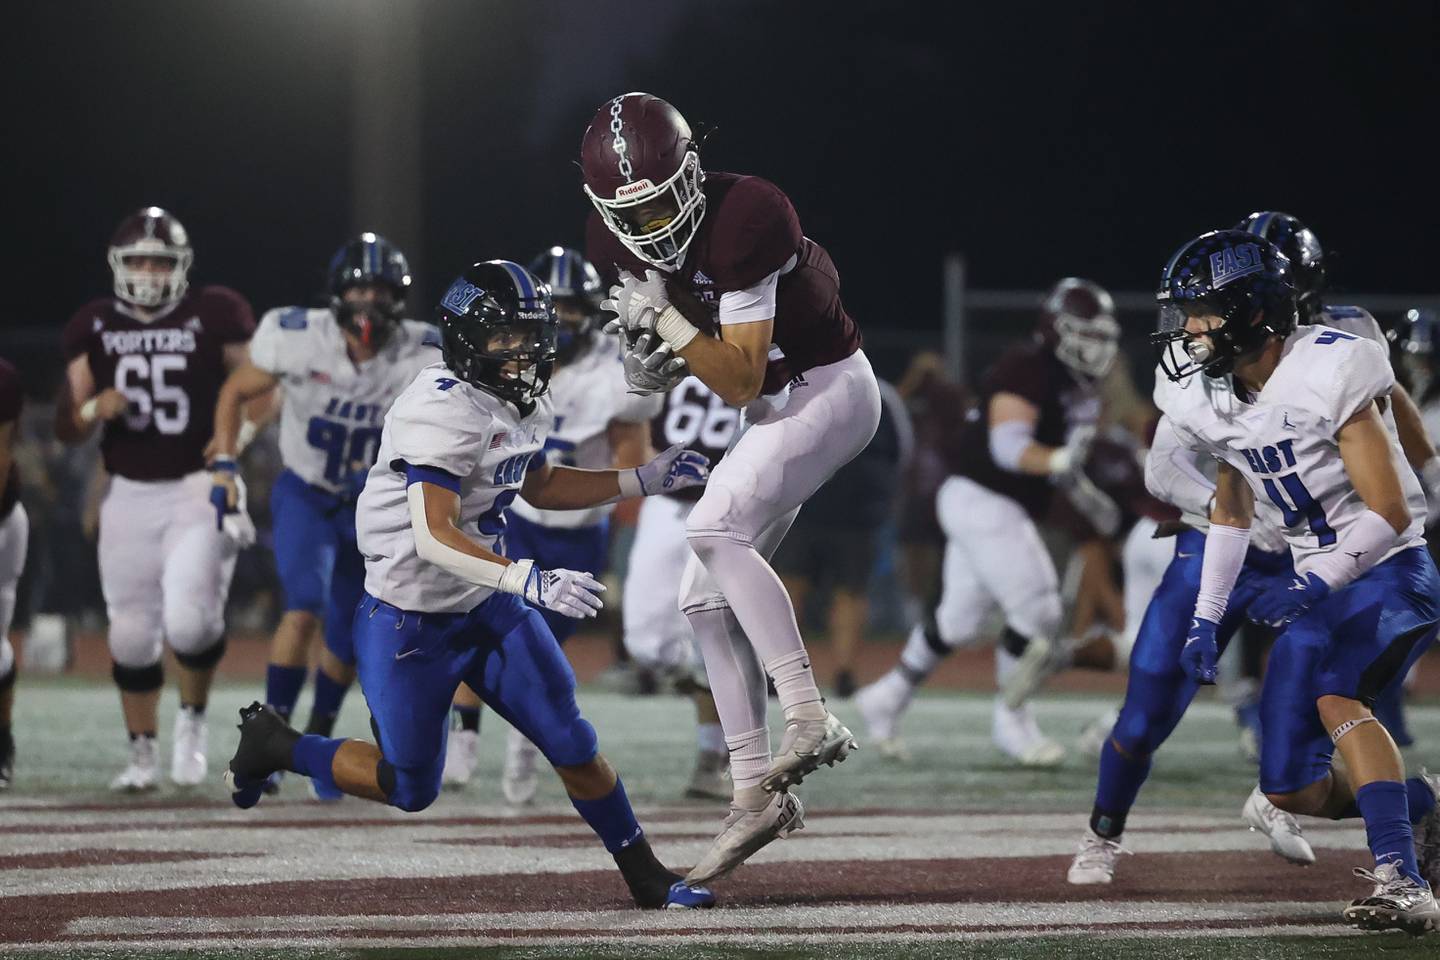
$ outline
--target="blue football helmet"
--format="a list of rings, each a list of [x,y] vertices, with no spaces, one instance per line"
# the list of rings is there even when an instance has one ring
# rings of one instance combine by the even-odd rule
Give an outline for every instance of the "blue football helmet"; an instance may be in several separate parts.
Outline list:
[[[529,266],[529,271],[549,286],[558,316],[557,359],[561,364],[570,362],[591,339],[603,294],[602,284],[597,271],[578,251],[556,245],[536,257]]]
[[[1440,362],[1440,312],[1426,308],[1413,308],[1408,310],[1397,324],[1385,332],[1392,346],[1392,359],[1406,386],[1418,402],[1426,401],[1436,384],[1436,369]]]
[[[363,343],[378,349],[388,340],[401,317],[404,303],[412,280],[407,258],[396,246],[382,236],[365,231],[341,247],[330,260],[328,272],[331,307],[342,327],[357,335]],[[389,302],[346,300],[345,290],[357,286],[373,286],[390,291]]]
[[[1252,214],[1242,220],[1235,228],[1263,237],[1278,247],[1291,263],[1301,324],[1317,322],[1323,309],[1323,298],[1328,282],[1325,254],[1315,233],[1297,218],[1289,214],[1276,211],[1261,211]]]
[[[1216,378],[1231,373],[1236,359],[1261,348],[1271,336],[1288,336],[1297,322],[1296,295],[1291,264],[1277,246],[1262,237],[1238,229],[1207,232],[1182,246],[1165,266],[1155,298],[1161,307],[1157,332],[1151,338],[1160,351],[1160,365],[1168,377],[1176,382],[1201,371]],[[1186,330],[1187,321],[1194,316],[1219,316],[1221,324],[1204,331]]]
[[[526,413],[547,390],[556,357],[557,320],[549,289],[523,267],[509,260],[493,260],[472,265],[448,287],[437,309],[443,360],[457,378],[506,400]]]

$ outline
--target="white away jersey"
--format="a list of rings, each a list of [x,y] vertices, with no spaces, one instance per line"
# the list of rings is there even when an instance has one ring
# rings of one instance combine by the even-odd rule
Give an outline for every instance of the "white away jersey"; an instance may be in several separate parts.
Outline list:
[[[1355,334],[1313,324],[1299,328],[1288,338],[1280,364],[1259,395],[1246,402],[1230,392],[1199,385],[1200,395],[1210,398],[1204,405],[1176,401],[1189,390],[1157,390],[1155,398],[1187,444],[1229,463],[1245,476],[1255,494],[1256,516],[1281,528],[1291,548],[1298,572],[1307,572],[1313,558],[1334,548],[1338,538],[1367,508],[1351,484],[1340,456],[1336,435],[1341,426],[1368,403],[1388,395],[1395,384],[1387,354],[1374,343]],[[1407,467],[1390,418],[1386,421],[1392,454],[1413,521],[1386,556],[1421,543],[1427,505],[1418,481]]]
[[[422,367],[439,359],[439,334],[432,325],[403,319],[386,345],[374,358],[357,366],[349,358],[343,333],[331,309],[288,307],[267,311],[249,345],[251,363],[282,380],[283,402],[280,420],[280,447],[283,464],[307,483],[335,493],[343,491],[352,473],[370,469],[379,448],[382,418],[392,402]]]
[[[366,563],[366,592],[403,610],[426,612],[467,612],[493,593],[419,558],[411,525],[405,465],[438,468],[460,479],[461,528],[488,548],[500,554],[505,512],[517,495],[531,460],[543,447],[554,413],[548,397],[542,397],[528,417],[493,395],[455,378],[442,362],[425,367],[396,400],[385,418],[379,456],[371,469],[357,505],[357,541]]]
[[[607,469],[613,466],[613,455],[606,429],[613,420],[643,424],[659,411],[664,396],[638,396],[627,392],[622,359],[613,338],[594,337],[594,343],[573,361],[556,370],[551,379],[548,394],[554,406],[554,421],[545,444],[545,454],[550,464],[588,469]],[[525,519],[548,527],[572,529],[599,524],[613,509],[613,504],[569,511],[539,510],[522,499],[515,501],[513,511]]]
[[[1388,353],[1389,343],[1375,318],[1366,310],[1358,306],[1328,306],[1323,309],[1318,324],[1359,336],[1374,342]]]

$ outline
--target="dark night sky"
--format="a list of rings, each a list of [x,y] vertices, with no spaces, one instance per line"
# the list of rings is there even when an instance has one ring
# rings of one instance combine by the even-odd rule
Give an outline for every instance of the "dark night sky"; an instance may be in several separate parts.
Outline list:
[[[418,264],[426,304],[449,271],[491,255],[524,259],[553,241],[578,242],[586,207],[572,160],[591,111],[618,91],[643,88],[672,100],[697,127],[716,127],[704,153],[707,167],[766,175],[791,194],[808,234],[829,247],[842,273],[847,304],[865,327],[938,328],[942,253],[965,250],[974,286],[1040,288],[1064,273],[1086,274],[1118,289],[1148,289],[1171,250],[1190,236],[1268,206],[1298,213],[1340,257],[1339,282],[1353,289],[1433,294],[1440,106],[1440,6],[1432,2],[1025,3],[907,5],[825,3],[398,0],[421,6],[424,263]],[[103,248],[115,221],[144,202],[168,206],[189,226],[197,251],[194,279],[235,285],[262,308],[314,297],[326,258],[350,230],[350,70],[385,70],[385,64],[354,61],[346,0],[150,2],[17,4],[7,15],[9,291],[2,327],[58,327],[81,301],[110,289]]]

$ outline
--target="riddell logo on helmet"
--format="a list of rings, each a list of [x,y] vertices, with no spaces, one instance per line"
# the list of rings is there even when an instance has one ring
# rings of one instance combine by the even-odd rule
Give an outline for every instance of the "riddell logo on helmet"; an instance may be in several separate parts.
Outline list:
[[[653,183],[648,179],[642,179],[632,183],[628,183],[616,189],[615,200],[623,200],[654,189]]]

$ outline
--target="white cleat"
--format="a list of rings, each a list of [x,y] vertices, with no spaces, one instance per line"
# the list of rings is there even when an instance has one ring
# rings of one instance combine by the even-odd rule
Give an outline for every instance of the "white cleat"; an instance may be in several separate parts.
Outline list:
[[[733,800],[721,831],[705,854],[683,881],[691,887],[705,884],[724,877],[762,848],[776,839],[782,839],[803,828],[803,806],[797,796],[790,792],[767,794],[756,788],[746,788],[744,801],[763,804],[756,809],[740,806]]]
[[[1042,733],[1027,706],[1014,711],[1007,707],[1001,697],[995,700],[992,727],[992,739],[999,750],[1019,762],[1022,767],[1048,769],[1057,767],[1064,761],[1065,751],[1062,746]]]
[[[442,773],[442,786],[462,787],[469,782],[478,763],[480,747],[479,732],[462,729],[450,731],[445,762]]]
[[[730,798],[733,792],[729,771],[729,756],[727,752],[711,752],[702,750],[697,755],[696,765],[690,781],[685,790],[684,796],[693,799],[718,800],[723,801]]]
[[[154,737],[138,737],[130,740],[129,747],[129,764],[110,782],[110,790],[118,792],[137,793],[153,790],[158,787],[160,772],[158,757],[158,750]]]
[[[782,792],[799,783],[822,765],[831,766],[846,759],[847,755],[858,748],[852,733],[828,710],[824,719],[787,721],[780,747],[760,785],[766,792]]]
[[[1312,865],[1316,859],[1313,849],[1305,837],[1295,817],[1280,809],[1270,802],[1257,785],[1247,799],[1242,810],[1242,817],[1251,830],[1261,833],[1269,838],[1272,851],[1283,859],[1293,864],[1304,866]]]
[[[911,760],[910,752],[898,735],[899,719],[913,696],[913,687],[892,671],[877,681],[860,689],[853,698],[867,729],[867,743],[874,746],[881,757],[902,761]]]
[[[1437,801],[1436,805],[1424,819],[1414,827],[1415,846],[1420,873],[1434,889],[1440,886],[1440,775],[1433,775],[1422,769],[1419,777],[1434,791]]]
[[[1429,887],[1415,882],[1401,872],[1395,863],[1388,861],[1377,865],[1374,872],[1356,867],[1353,872],[1356,877],[1374,883],[1375,887],[1369,896],[1355,900],[1342,912],[1346,922],[1362,929],[1376,931],[1399,929],[1418,937],[1431,930],[1440,930],[1440,910]]]
[[[1087,829],[1067,874],[1067,882],[1073,885],[1095,885],[1108,884],[1112,882],[1119,856],[1132,853],[1122,847],[1118,839],[1106,839]]]
[[[1068,641],[1037,636],[1028,639],[1024,652],[1015,662],[1013,669],[1005,679],[1001,695],[1007,707],[1017,711],[1054,675],[1069,667],[1073,656],[1071,645]]]
[[[172,751],[171,780],[178,785],[195,786],[204,782],[208,772],[208,727],[204,715],[182,708],[176,714]]]
[[[505,800],[512,806],[526,806],[533,802],[538,784],[538,766],[541,755],[539,750],[517,730],[511,728],[508,735],[506,753],[501,784]]]

